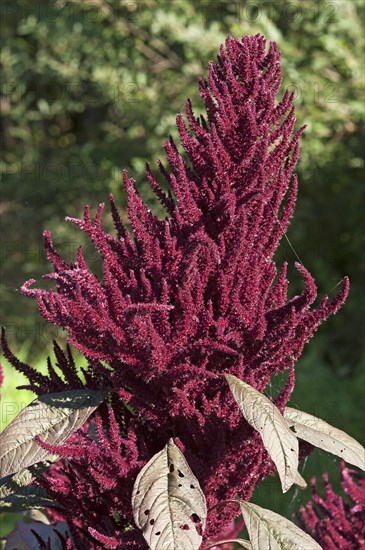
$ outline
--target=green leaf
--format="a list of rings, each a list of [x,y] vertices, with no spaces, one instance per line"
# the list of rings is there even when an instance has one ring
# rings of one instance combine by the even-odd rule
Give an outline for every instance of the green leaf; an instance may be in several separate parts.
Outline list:
[[[0,474],[1,478],[17,472],[41,461],[55,456],[39,446],[35,440],[35,436],[39,436],[48,443],[53,445],[65,442],[70,435],[82,426],[89,416],[100,404],[104,399],[107,392],[84,389],[43,395],[39,397],[22,410],[12,422],[0,435]]]

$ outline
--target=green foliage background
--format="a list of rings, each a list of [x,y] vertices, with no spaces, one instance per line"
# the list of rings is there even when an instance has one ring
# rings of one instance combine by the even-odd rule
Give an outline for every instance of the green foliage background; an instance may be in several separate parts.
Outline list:
[[[153,208],[162,213],[145,184],[144,165],[147,160],[156,168],[156,158],[163,156],[162,144],[169,134],[177,136],[174,124],[176,113],[183,110],[186,97],[190,97],[198,113],[201,107],[196,84],[197,75],[206,75],[208,61],[214,59],[227,34],[238,37],[259,32],[280,44],[285,86],[295,90],[298,124],[307,124],[298,168],[300,189],[296,215],[277,256],[278,263],[286,259],[291,266],[298,257],[317,279],[319,295],[335,293],[344,274],[350,276],[351,288],[349,299],[339,314],[324,325],[306,349],[297,369],[297,383],[292,403],[343,428],[362,441],[364,437],[364,375],[360,372],[363,364],[364,298],[361,284],[364,280],[363,192],[363,118],[364,4],[362,0],[237,2],[177,0],[149,0],[19,1],[2,3],[2,121],[4,146],[1,153],[2,183],[2,265],[1,292],[2,314],[12,347],[26,360],[43,368],[54,337],[65,342],[65,334],[43,323],[34,301],[22,297],[18,289],[27,278],[38,279],[50,269],[42,253],[42,229],[50,229],[58,249],[68,261],[74,257],[78,243],[85,243],[87,259],[97,273],[100,268],[95,252],[73,225],[63,222],[64,215],[79,217],[86,201],[95,207],[113,192],[122,208],[126,205],[121,186],[121,170],[126,167]],[[2,422],[12,420],[7,403],[29,403],[31,394],[13,390],[19,379],[7,366],[2,408]],[[316,452],[308,461],[307,480],[314,471],[319,476],[326,469],[337,471],[337,464],[330,456]],[[308,500],[308,492],[294,496],[290,512],[287,497],[276,500],[274,509],[285,514],[294,512],[299,502]],[[256,501],[272,508],[272,481],[267,489],[262,489]],[[300,278],[292,268],[292,294],[300,290]],[[280,383],[274,381],[270,391],[275,391]],[[105,214],[105,225],[110,227],[110,218]]]

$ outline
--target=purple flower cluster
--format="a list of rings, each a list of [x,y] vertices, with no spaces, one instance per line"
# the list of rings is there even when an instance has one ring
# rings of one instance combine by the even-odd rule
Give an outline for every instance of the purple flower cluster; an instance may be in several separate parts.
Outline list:
[[[365,478],[358,472],[344,467],[344,462],[341,466],[342,487],[348,498],[348,501],[334,492],[326,474],[322,475],[325,492],[323,499],[319,495],[316,488],[316,479],[312,478],[312,501],[305,507],[301,508],[299,518],[303,528],[326,550],[358,550],[365,547]]]
[[[196,118],[190,100],[186,104],[186,117],[176,116],[182,153],[171,138],[164,143],[169,167],[158,164],[164,183],[159,183],[147,164],[146,172],[148,182],[168,214],[162,220],[150,211],[138,193],[134,181],[124,173],[131,233],[124,226],[111,195],[110,202],[117,237],[103,232],[101,216],[104,205],[100,205],[94,218],[86,206],[83,220],[69,219],[89,235],[102,260],[103,274],[101,281],[89,269],[80,246],[76,262],[68,264],[55,252],[49,233],[45,231],[45,250],[55,272],[45,276],[55,282],[56,290],[32,289],[33,279],[23,286],[24,294],[38,300],[40,312],[46,320],[67,330],[69,342],[85,356],[89,364],[85,372],[87,387],[107,387],[113,390],[109,413],[104,404],[94,416],[96,441],[87,433],[79,433],[57,453],[68,458],[67,464],[55,465],[42,482],[60,505],[59,515],[71,524],[73,536],[90,548],[145,548],[140,532],[134,528],[130,499],[133,483],[140,467],[174,437],[199,480],[210,508],[226,498],[249,499],[257,482],[275,471],[259,436],[245,421],[220,374],[228,371],[263,392],[272,375],[288,370],[288,379],[275,404],[282,410],[294,386],[294,366],[305,344],[323,320],[338,310],[349,292],[346,278],[339,294],[331,301],[325,296],[316,309],[312,306],[317,294],[314,280],[302,265],[296,264],[306,286],[301,294],[287,299],[286,263],[277,271],[273,256],[294,212],[298,181],[292,174],[299,155],[299,138],[304,128],[295,131],[293,95],[287,91],[276,101],[281,79],[280,53],[273,42],[267,50],[265,39],[260,35],[238,39],[228,37],[215,63],[210,63],[208,81],[199,80],[199,91],[208,115]],[[49,377],[42,376],[14,358],[4,342],[6,356],[30,379],[30,388],[39,393],[81,387],[71,358],[55,348],[66,381],[60,379],[51,365]],[[231,504],[224,509],[216,508],[209,513],[206,534],[209,539],[222,533],[237,509]]]

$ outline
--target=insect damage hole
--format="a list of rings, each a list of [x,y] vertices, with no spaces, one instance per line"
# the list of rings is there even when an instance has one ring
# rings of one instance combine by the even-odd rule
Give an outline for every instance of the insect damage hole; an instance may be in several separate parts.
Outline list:
[[[170,474],[171,473],[173,473],[175,468],[174,469],[174,465],[172,462],[169,467]]]
[[[179,470],[178,471],[178,476],[182,478],[185,477],[183,473]]]
[[[190,517],[190,519],[195,525],[196,530],[199,535],[202,536],[203,534],[202,524],[201,519],[196,513],[193,513]]]

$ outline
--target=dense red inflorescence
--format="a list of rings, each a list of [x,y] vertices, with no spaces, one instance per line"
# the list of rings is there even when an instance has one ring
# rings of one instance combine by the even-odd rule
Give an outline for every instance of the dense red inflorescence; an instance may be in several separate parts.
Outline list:
[[[210,508],[226,498],[249,498],[257,482],[275,471],[258,435],[247,425],[220,374],[229,371],[262,392],[273,374],[288,371],[288,380],[275,402],[281,410],[289,398],[294,384],[294,366],[305,344],[324,319],[338,311],[348,292],[348,279],[332,302],[325,296],[316,309],[312,305],[317,296],[314,280],[301,264],[296,265],[306,284],[302,294],[287,299],[286,263],[277,271],[273,256],[294,212],[298,180],[292,174],[299,155],[299,138],[304,128],[295,131],[293,95],[286,91],[280,101],[276,100],[281,82],[280,54],[274,42],[267,49],[265,39],[260,35],[238,39],[228,37],[215,63],[210,63],[208,81],[199,80],[199,89],[208,115],[195,118],[190,100],[186,105],[186,120],[180,113],[176,118],[183,154],[171,138],[164,144],[169,166],[158,164],[169,191],[164,192],[147,164],[146,173],[149,184],[168,213],[162,220],[150,211],[138,193],[134,181],[123,173],[132,234],[125,229],[111,195],[111,210],[117,234],[116,238],[102,231],[102,204],[93,218],[87,205],[83,220],[69,219],[88,234],[102,258],[103,277],[100,281],[89,269],[80,248],[75,263],[68,264],[55,251],[49,233],[45,231],[45,249],[55,271],[46,277],[55,281],[56,290],[32,289],[33,279],[24,285],[23,293],[38,300],[40,311],[47,321],[68,330],[69,342],[87,358],[86,386],[113,388],[110,414],[104,404],[95,415],[98,444],[86,433],[74,434],[72,442],[56,450],[69,461],[54,466],[41,482],[60,504],[59,517],[68,521],[79,548],[145,548],[141,532],[134,527],[130,500],[133,483],[140,468],[174,436],[199,480]],[[71,359],[56,346],[56,355],[67,382],[62,382],[50,364],[50,377],[42,376],[15,359],[4,341],[5,355],[29,378],[30,388],[39,393],[82,387]],[[214,509],[209,513],[206,538],[220,536],[237,510],[233,505]]]
[[[342,462],[341,469],[342,487],[348,498],[337,495],[328,480],[328,474],[324,474],[323,481],[325,492],[323,498],[319,496],[316,487],[316,479],[312,478],[312,500],[305,508],[301,507],[299,518],[302,528],[308,532],[325,550],[358,550],[365,547],[365,479],[360,472],[344,467]]]

